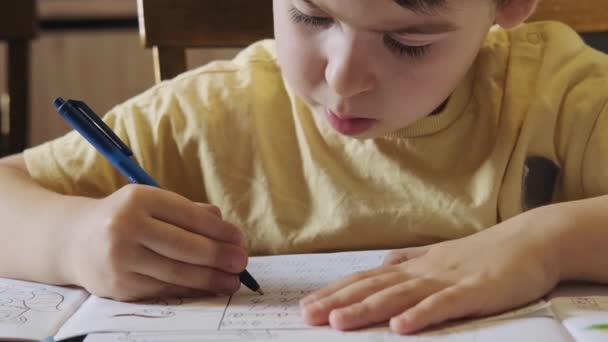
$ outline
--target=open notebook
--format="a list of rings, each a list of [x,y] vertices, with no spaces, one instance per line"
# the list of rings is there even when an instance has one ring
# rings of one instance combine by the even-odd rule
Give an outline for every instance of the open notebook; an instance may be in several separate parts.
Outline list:
[[[441,326],[418,335],[405,337],[392,334],[385,325],[353,332],[342,333],[323,327],[310,327],[303,323],[299,315],[298,303],[300,298],[336,279],[353,272],[374,267],[381,263],[386,251],[357,252],[261,257],[250,258],[248,269],[261,284],[266,294],[262,296],[243,288],[235,296],[197,299],[161,298],[135,303],[119,302],[92,296],[82,290],[4,279],[0,279],[0,339],[13,340],[37,340],[53,335],[56,340],[88,334],[86,341],[134,342],[139,341],[199,341],[204,340],[239,341],[309,341],[313,340],[348,341],[476,341],[608,341],[608,287],[590,286],[564,287],[557,290],[546,300],[500,315],[483,319],[462,321]]]

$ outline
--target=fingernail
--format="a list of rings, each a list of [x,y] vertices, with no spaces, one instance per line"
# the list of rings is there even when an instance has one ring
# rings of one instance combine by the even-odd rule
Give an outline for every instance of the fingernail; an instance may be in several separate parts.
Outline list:
[[[240,287],[240,281],[238,277],[231,277],[229,281],[227,282],[228,288],[232,293],[236,292]]]
[[[237,231],[237,232],[233,234],[231,241],[232,241],[236,244],[240,246],[243,246],[243,239],[242,235],[240,231]]]
[[[237,291],[240,284],[238,278],[234,276],[229,276],[231,277],[224,277],[221,281],[219,292],[223,294],[230,295]]]
[[[220,218],[222,218],[222,213],[220,208],[214,205],[211,205],[210,210]]]
[[[307,306],[313,302],[314,300],[314,299],[309,297],[305,297],[300,300],[300,306],[303,307]]]
[[[401,318],[391,318],[389,321],[389,326],[391,330],[398,334],[402,334],[405,333],[407,326],[407,322],[405,319]]]

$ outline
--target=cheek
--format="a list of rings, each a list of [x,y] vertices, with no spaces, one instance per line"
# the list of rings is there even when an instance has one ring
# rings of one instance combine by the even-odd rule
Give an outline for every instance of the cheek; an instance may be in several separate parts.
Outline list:
[[[283,76],[288,84],[297,94],[305,99],[309,99],[313,97],[314,93],[321,87],[324,82],[324,78],[325,62],[316,43],[305,33],[299,31],[292,23],[287,23],[275,34],[275,38],[277,50],[278,60]]]
[[[460,41],[456,41],[449,44],[442,45],[427,59],[415,67],[411,68],[410,91],[417,97],[422,96],[428,98],[432,103],[437,102],[443,102],[453,91],[463,79],[474,61],[478,47],[475,42],[466,44]]]
[[[287,43],[281,43],[277,42],[278,61],[284,76],[290,86],[297,91],[307,93],[305,94],[299,94],[304,97],[309,98],[311,94],[324,83],[324,64],[323,59],[318,52],[318,48],[308,42],[304,39],[299,40],[292,37],[292,41]]]

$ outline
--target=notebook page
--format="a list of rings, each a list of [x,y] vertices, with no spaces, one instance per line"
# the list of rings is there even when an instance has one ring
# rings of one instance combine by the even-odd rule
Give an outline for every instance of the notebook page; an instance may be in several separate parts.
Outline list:
[[[461,326],[457,329],[446,329],[408,336],[402,336],[392,333],[385,327],[346,332],[341,332],[325,328],[311,330],[235,330],[175,332],[153,332],[94,334],[87,336],[84,342],[185,342],[216,341],[231,342],[241,341],[264,342],[380,342],[511,342],[536,342],[540,341],[563,342],[572,342],[571,338],[566,334],[558,321],[546,317],[527,317],[501,321],[485,322]]]
[[[70,317],[89,295],[86,291],[76,288],[68,288],[16,280],[0,278],[0,340],[39,340],[56,333],[64,322]]]
[[[351,273],[380,265],[387,251],[345,252],[343,253],[261,257],[252,258],[247,268],[258,281],[266,293],[264,297],[243,287],[232,298],[172,299],[159,299],[146,303],[122,303],[91,297],[65,325],[58,334],[57,339],[93,332],[123,332],[133,334],[146,332],[146,341],[155,340],[150,336],[169,336],[166,340],[183,341],[195,340],[201,335],[222,340],[233,340],[244,334],[263,340],[265,331],[273,338],[284,336],[294,337],[293,330],[297,336],[305,336],[308,341],[313,338],[335,337],[336,332],[325,327],[310,327],[302,321],[299,311],[299,300],[311,292]],[[524,332],[529,335],[534,335],[539,331],[544,334],[552,333],[563,337],[564,328],[547,312],[548,303],[541,301],[528,306],[500,315],[475,321],[455,322],[453,326],[443,327],[440,333],[432,332],[433,340],[445,334],[460,338],[464,341],[475,341],[478,327],[501,327],[506,335],[521,334],[518,324],[526,324],[528,318],[540,319],[544,328]],[[392,336],[385,324],[381,331],[374,331],[370,338],[377,340],[378,334]],[[562,338],[552,341],[569,341]]]
[[[135,303],[125,303],[91,296],[78,311],[60,330],[56,338],[61,339],[93,332],[105,332],[162,331],[168,329],[185,332],[204,329],[219,330],[311,328],[300,319],[298,301],[305,295],[351,273],[361,270],[372,268],[381,264],[386,251],[369,251],[365,252],[355,252],[259,257],[251,258],[247,269],[257,280],[266,294],[262,296],[249,290],[243,286],[232,298],[220,297],[191,299],[179,298],[161,298]]]

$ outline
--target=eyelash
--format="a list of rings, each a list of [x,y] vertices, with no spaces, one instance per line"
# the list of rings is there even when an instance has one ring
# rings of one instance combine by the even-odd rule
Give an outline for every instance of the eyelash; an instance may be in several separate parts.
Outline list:
[[[293,7],[289,10],[292,22],[296,24],[303,24],[308,25],[314,27],[321,27],[332,23],[332,19],[324,17],[320,17],[307,15],[303,13],[295,7]]]
[[[399,55],[407,55],[414,58],[420,58],[424,56],[428,53],[431,46],[430,44],[421,46],[412,46],[403,44],[387,35],[386,34],[383,38],[384,44],[390,49]]]
[[[392,38],[388,35],[383,35],[383,44],[391,51],[400,56],[406,55],[413,58],[421,58],[429,52],[431,45],[415,46],[406,45]],[[327,26],[334,21],[329,18],[306,15],[293,6],[289,11],[292,22],[296,24],[301,24],[317,28]]]

